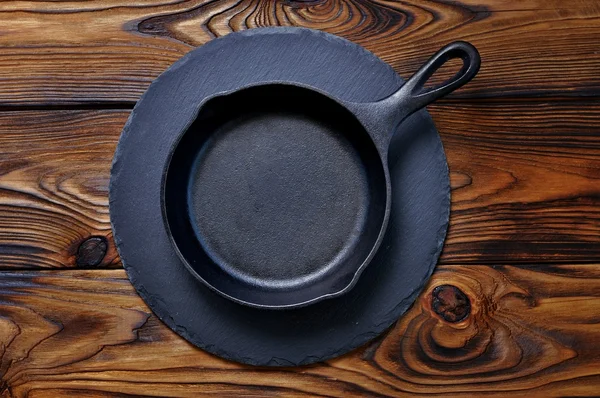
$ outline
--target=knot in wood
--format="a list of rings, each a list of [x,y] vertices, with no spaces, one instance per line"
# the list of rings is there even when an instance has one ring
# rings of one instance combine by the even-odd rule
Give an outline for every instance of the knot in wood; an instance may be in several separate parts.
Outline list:
[[[445,321],[453,323],[461,321],[464,319],[470,314],[471,306],[469,298],[458,287],[451,285],[440,285],[433,289],[432,294],[432,308],[435,313],[442,317]]]
[[[97,236],[95,237],[91,237],[82,242],[77,250],[76,263],[78,267],[94,267],[100,264],[107,252],[108,246],[106,238]]]

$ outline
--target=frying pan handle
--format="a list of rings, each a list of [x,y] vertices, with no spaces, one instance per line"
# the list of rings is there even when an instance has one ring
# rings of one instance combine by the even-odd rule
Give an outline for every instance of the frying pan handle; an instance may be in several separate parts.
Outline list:
[[[392,115],[396,125],[416,111],[459,88],[471,80],[478,73],[480,66],[480,56],[476,48],[468,42],[458,41],[445,46],[430,58],[401,88],[389,97],[381,101]],[[439,85],[429,88],[425,88],[425,84],[436,71],[449,60],[461,57],[463,64],[462,68],[451,78]]]

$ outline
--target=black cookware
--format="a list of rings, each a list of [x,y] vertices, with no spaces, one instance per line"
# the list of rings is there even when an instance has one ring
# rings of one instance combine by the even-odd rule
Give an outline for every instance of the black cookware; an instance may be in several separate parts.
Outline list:
[[[216,292],[237,302],[255,307],[277,309],[303,306],[330,297],[338,296],[351,289],[380,246],[388,223],[391,205],[391,186],[387,160],[388,146],[398,124],[414,112],[467,83],[478,73],[480,58],[475,48],[466,42],[455,42],[440,50],[394,94],[375,103],[357,103],[344,101],[315,88],[291,82],[270,82],[241,87],[212,96],[199,105],[196,119],[191,123],[171,150],[163,178],[162,203],[165,226],[181,260],[193,275]],[[430,88],[424,87],[427,81],[447,60],[460,57],[464,64],[458,73],[443,84]]]

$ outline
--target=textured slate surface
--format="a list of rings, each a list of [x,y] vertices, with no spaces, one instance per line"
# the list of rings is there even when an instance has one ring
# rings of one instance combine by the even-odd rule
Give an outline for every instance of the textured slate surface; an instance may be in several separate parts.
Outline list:
[[[229,301],[210,291],[192,277],[178,259],[166,234],[160,207],[160,189],[164,163],[178,133],[193,121],[198,105],[206,96],[250,83],[278,80],[288,80],[315,86],[343,99],[353,101],[373,101],[389,95],[402,81],[389,66],[359,46],[325,33],[295,28],[267,28],[232,34],[212,41],[185,56],[157,79],[138,103],[124,129],[113,164],[110,192],[110,210],[117,246],[130,279],[140,294],[158,316],[175,331],[199,347],[226,358],[250,364],[286,366],[311,363],[342,354],[362,344],[381,333],[406,311],[432,272],[442,247],[449,217],[449,184],[447,164],[440,139],[427,112],[421,111],[405,122],[392,142],[389,161],[393,185],[393,206],[389,230],[379,253],[351,292],[341,297],[296,310],[276,311],[253,309]]]

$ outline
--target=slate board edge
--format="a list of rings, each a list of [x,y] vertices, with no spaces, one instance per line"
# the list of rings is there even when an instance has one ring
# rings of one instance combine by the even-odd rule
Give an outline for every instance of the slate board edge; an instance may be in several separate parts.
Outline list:
[[[335,351],[319,357],[308,356],[295,364],[282,358],[272,357],[267,366],[294,366],[311,364],[333,358],[358,348],[379,335],[393,324],[413,305],[416,298],[423,290],[433,272],[441,253],[447,232],[450,212],[450,187],[448,179],[448,185],[444,188],[446,192],[446,202],[445,211],[441,216],[442,226],[438,232],[437,248],[432,252],[427,274],[421,281],[420,285],[415,287],[414,291],[397,305],[391,313],[389,319],[384,319],[369,332],[358,335],[347,345]],[[264,366],[264,362],[258,363],[251,358],[241,357],[234,352],[230,352],[211,345],[205,345],[199,344],[195,333],[190,332],[183,326],[176,323],[168,313],[163,301],[159,298],[147,291],[143,284],[138,280],[138,271],[129,265],[126,259],[121,256],[122,262],[128,276],[140,296],[149,306],[157,317],[171,329],[202,349],[223,358],[251,365]],[[257,28],[237,33],[245,35],[290,33],[297,34],[304,32],[312,34],[324,33],[305,28],[285,27],[276,28]],[[150,87],[165,75],[174,71],[188,62],[193,56],[194,49],[177,61],[154,80]],[[360,49],[366,57],[371,57],[377,61],[381,60],[365,48],[343,38],[327,34],[322,36],[345,45],[349,44]],[[111,167],[111,175],[109,190],[113,183],[112,175],[118,175],[120,170],[119,161],[122,154],[118,144]],[[135,112],[135,107],[127,120],[119,140],[119,144],[129,131],[129,127]],[[228,36],[223,36],[204,44],[203,47],[210,46],[219,41],[226,40]],[[123,242],[115,234],[115,244],[120,255]],[[448,174],[448,168],[445,153],[442,146],[441,155]],[[140,98],[140,103],[148,93],[148,89]],[[113,222],[111,217],[111,227],[114,231]],[[113,201],[109,199],[109,208]],[[393,71],[392,67],[386,64],[389,69]],[[421,112],[426,113],[425,109]]]

